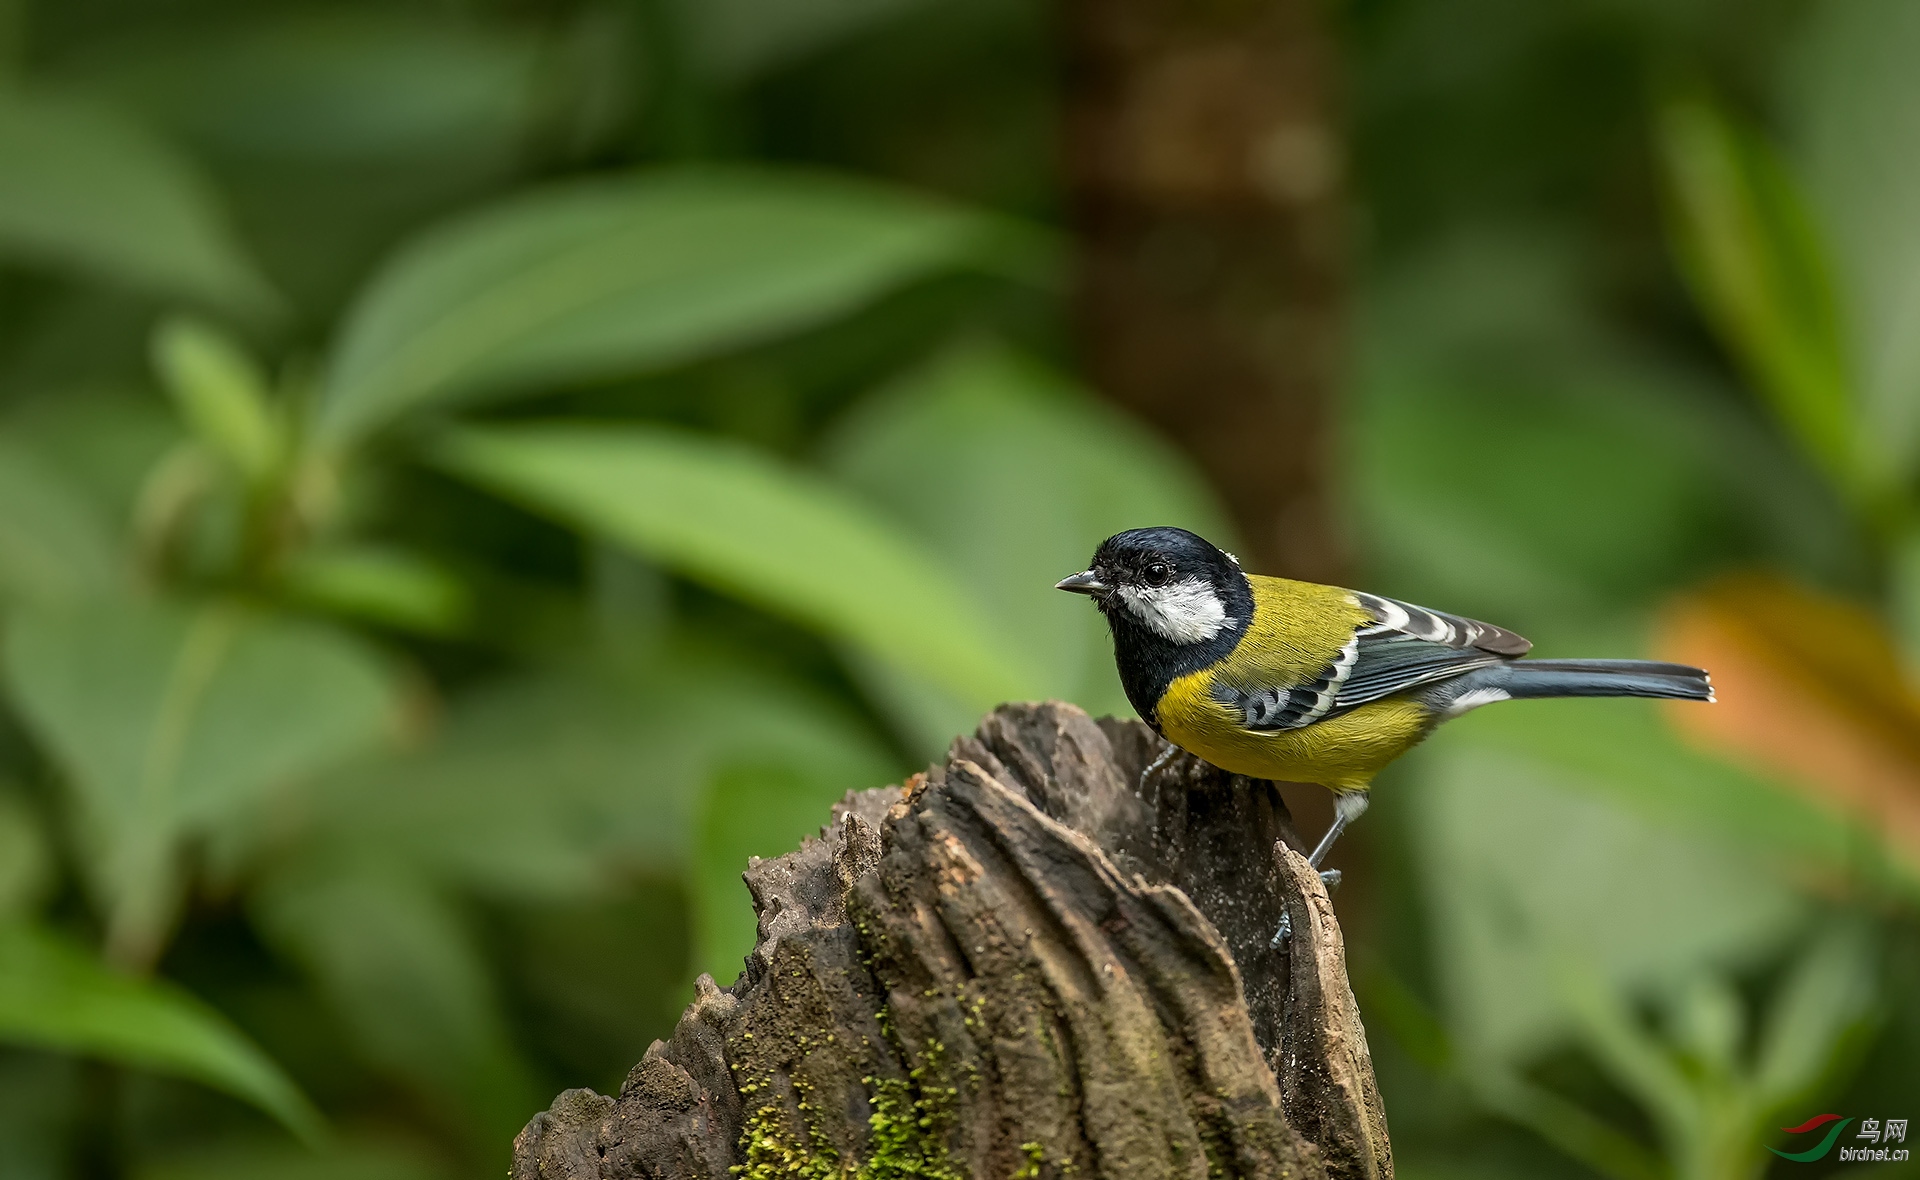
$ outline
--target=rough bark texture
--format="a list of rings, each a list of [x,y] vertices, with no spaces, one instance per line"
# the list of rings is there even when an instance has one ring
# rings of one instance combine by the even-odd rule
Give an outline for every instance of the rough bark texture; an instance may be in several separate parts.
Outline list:
[[[568,1090],[516,1139],[512,1180],[763,1177],[1114,1178],[1216,1177],[1391,1178],[1385,1122],[1329,901],[1274,788],[1180,757],[1142,786],[1139,773],[1161,745],[1140,723],[1093,719],[1069,705],[1005,705],[953,746],[945,763],[901,787],[849,794],[820,838],[745,873],[759,916],[759,940],[738,983],[722,990],[704,975],[670,1042],[655,1042],[615,1098]],[[1285,951],[1268,945],[1283,911],[1297,932]]]
[[[1077,308],[1085,361],[1100,391],[1143,416],[1196,457],[1232,508],[1259,569],[1337,583],[1342,562],[1327,501],[1328,408],[1338,375],[1342,262],[1341,155],[1329,100],[1331,52],[1316,0],[1072,0],[1063,7],[1067,63],[1066,167],[1081,263]]]

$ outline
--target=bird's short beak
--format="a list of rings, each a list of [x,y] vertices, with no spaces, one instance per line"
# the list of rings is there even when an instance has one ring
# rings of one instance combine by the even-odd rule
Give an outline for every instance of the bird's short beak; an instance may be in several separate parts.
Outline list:
[[[1091,595],[1100,595],[1105,593],[1111,588],[1099,581],[1092,569],[1069,576],[1056,584],[1058,590]]]

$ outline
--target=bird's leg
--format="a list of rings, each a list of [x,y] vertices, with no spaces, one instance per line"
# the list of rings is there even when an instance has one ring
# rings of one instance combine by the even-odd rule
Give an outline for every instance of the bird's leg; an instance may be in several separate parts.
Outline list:
[[[1139,779],[1139,785],[1143,790],[1150,779],[1175,758],[1181,751],[1180,747],[1169,742],[1166,747],[1142,772]]]
[[[1337,839],[1349,824],[1367,810],[1370,800],[1366,791],[1348,791],[1335,794],[1335,817],[1329,828],[1308,858],[1309,864],[1317,869]],[[1291,936],[1290,917],[1283,912],[1280,923],[1269,945],[1276,949],[1285,944]],[[1341,884],[1342,874],[1338,869],[1319,872],[1324,885],[1330,893]]]
[[[1345,791],[1337,794],[1335,800],[1335,817],[1329,828],[1308,858],[1309,864],[1317,869],[1335,842],[1349,824],[1366,812],[1370,801],[1366,791]],[[1329,874],[1322,873],[1323,879]]]

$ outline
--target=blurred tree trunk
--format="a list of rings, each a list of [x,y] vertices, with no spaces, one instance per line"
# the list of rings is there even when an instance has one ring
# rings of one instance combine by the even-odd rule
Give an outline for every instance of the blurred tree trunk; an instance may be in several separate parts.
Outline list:
[[[1341,156],[1329,98],[1331,53],[1316,0],[1069,0],[1065,8],[1068,182],[1081,254],[1077,313],[1085,361],[1100,391],[1153,423],[1197,459],[1222,493],[1250,548],[1253,568],[1317,580],[1337,580],[1343,563],[1328,505],[1329,406],[1339,369],[1342,289]]]

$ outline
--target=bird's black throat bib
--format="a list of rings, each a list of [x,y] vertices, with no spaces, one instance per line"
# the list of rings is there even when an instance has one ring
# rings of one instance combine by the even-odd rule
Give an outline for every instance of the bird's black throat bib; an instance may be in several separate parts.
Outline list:
[[[1211,639],[1189,644],[1175,643],[1152,630],[1122,603],[1108,598],[1099,605],[1109,624],[1113,640],[1117,670],[1126,696],[1139,715],[1158,733],[1157,704],[1173,680],[1205,669],[1225,659],[1235,650],[1251,623],[1254,604],[1251,588],[1244,576],[1235,571],[1230,585],[1215,584],[1232,622]]]

